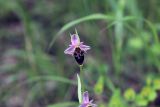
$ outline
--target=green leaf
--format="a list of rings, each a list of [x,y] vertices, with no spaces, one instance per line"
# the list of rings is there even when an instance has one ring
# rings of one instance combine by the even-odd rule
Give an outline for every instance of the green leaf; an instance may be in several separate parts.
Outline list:
[[[135,91],[131,88],[130,88],[126,90],[124,94],[124,98],[128,101],[134,101],[136,95]]]
[[[151,86],[152,82],[153,81],[151,76],[148,76],[146,80],[146,82],[147,86]]]
[[[148,102],[146,99],[145,99],[140,95],[139,94],[136,98],[136,100],[135,100],[137,105],[141,107],[143,107],[147,106]]]
[[[79,103],[83,102],[82,101],[82,97],[81,86],[81,81],[79,75],[77,73],[78,86],[78,95]]]
[[[144,87],[141,92],[140,95],[149,102],[149,101],[153,101],[156,97],[157,95],[155,91],[152,87],[146,86],[148,87]]]
[[[159,54],[160,56],[160,49],[159,51],[160,47],[160,44],[154,44],[153,46],[152,44],[151,51],[152,53],[158,56]]]
[[[148,98],[149,101],[154,101],[157,96],[157,94],[155,90],[152,90],[149,95]]]
[[[151,88],[147,86],[148,87],[143,87],[143,88],[140,93],[141,96],[147,99],[150,93],[151,91],[152,93],[152,89]]]
[[[95,86],[94,85],[94,90],[96,94],[101,94],[103,91],[104,83],[104,79],[102,75],[100,78],[99,76],[99,78]]]
[[[139,37],[133,37],[135,38],[130,38],[128,42],[128,44],[131,49],[135,49],[138,50],[142,49],[144,43],[143,42],[141,38]]]
[[[124,102],[120,93],[120,90],[118,89],[114,91],[112,96],[107,107],[127,107],[126,103]]]
[[[156,78],[158,79],[153,80],[153,88],[156,90],[160,90],[160,79]]]

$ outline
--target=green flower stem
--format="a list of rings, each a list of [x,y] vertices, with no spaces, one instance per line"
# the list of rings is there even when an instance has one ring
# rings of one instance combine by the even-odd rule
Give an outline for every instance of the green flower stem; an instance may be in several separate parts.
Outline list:
[[[84,88],[85,86],[83,80],[83,65],[78,66],[80,67],[80,74],[81,82],[82,90],[81,88],[82,92],[84,92]]]

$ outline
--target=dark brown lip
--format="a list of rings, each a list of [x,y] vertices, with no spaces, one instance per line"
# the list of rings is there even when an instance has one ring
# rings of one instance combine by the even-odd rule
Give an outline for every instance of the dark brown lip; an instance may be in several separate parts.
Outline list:
[[[74,52],[74,57],[78,64],[81,65],[83,64],[84,60],[84,51],[79,48],[80,47],[76,47],[75,51]]]

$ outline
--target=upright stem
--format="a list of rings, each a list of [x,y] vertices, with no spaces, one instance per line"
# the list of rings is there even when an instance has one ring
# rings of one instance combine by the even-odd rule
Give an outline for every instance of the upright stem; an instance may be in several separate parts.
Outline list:
[[[80,67],[80,76],[81,80],[82,92],[84,91],[84,86],[85,88],[83,80],[83,65],[78,66]]]

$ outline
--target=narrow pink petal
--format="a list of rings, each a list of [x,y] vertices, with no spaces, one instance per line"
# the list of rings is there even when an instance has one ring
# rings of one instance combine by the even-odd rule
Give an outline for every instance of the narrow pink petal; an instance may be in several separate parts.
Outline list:
[[[89,103],[89,96],[88,91],[87,91],[83,93],[83,103],[86,104],[84,103]]]
[[[71,34],[71,41],[72,45],[77,46],[80,44],[80,40],[78,35],[77,34],[73,34],[72,36]]]
[[[79,46],[81,50],[85,51],[85,52],[90,49],[90,46],[85,45],[81,44],[79,45],[81,46]]]
[[[89,105],[87,104],[82,104],[78,107],[87,107]]]
[[[94,101],[92,100],[88,101],[91,103]]]
[[[73,55],[75,48],[74,46],[71,46],[65,50],[64,53],[67,54]]]
[[[97,105],[92,103],[88,105],[92,106],[90,107],[97,107]]]
[[[83,42],[80,42],[80,44],[83,44]]]

